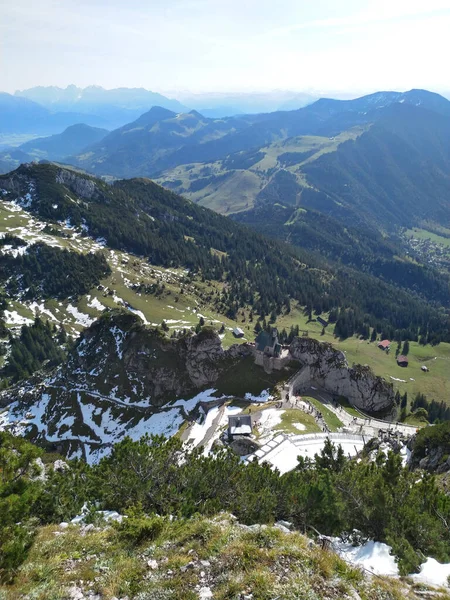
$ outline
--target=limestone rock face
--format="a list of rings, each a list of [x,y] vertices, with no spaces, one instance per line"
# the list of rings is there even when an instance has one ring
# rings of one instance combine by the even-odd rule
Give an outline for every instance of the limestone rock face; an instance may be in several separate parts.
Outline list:
[[[91,199],[98,194],[98,191],[94,181],[85,178],[78,175],[74,172],[61,169],[56,176],[56,182],[67,186],[78,196],[84,199]]]
[[[219,377],[232,370],[241,357],[251,356],[251,346],[242,345],[223,350],[219,336],[214,330],[205,328],[197,335],[190,334],[182,339],[168,339],[159,330],[145,327],[138,316],[127,311],[105,313],[85,330],[70,354],[66,363],[49,376],[39,374],[0,393],[0,404],[9,408],[2,416],[5,425],[12,433],[25,434],[33,440],[54,445],[57,451],[70,457],[83,457],[89,462],[95,462],[108,453],[113,445],[127,435],[136,440],[146,433],[162,434],[168,437],[176,432],[186,418],[190,418],[204,399],[202,393],[192,402],[201,391],[214,387]]]
[[[244,345],[224,350],[221,345],[221,340],[215,331],[206,329],[198,334],[175,340],[168,339],[155,329],[148,329],[143,326],[138,316],[128,312],[103,317],[86,330],[63,371],[62,375],[69,382],[73,380],[75,375],[79,386],[81,381],[84,388],[101,389],[103,395],[115,395],[119,398],[137,400],[147,399],[151,405],[160,406],[172,397],[180,397],[214,384],[222,372],[229,366],[231,361],[250,354],[252,350]]]
[[[293,383],[293,386],[300,390],[314,383],[336,396],[344,396],[355,406],[367,412],[376,412],[388,410],[394,405],[394,393],[392,385],[382,378],[374,374],[370,368],[366,366],[356,365],[349,367],[344,353],[335,349],[332,345],[309,338],[295,338],[290,347],[290,352],[293,358],[299,361],[304,366]]]
[[[448,444],[433,446],[426,449],[424,453],[417,452],[416,445],[416,434],[408,440],[408,447],[411,452],[410,461],[411,468],[418,468],[439,474],[450,472],[450,458]]]

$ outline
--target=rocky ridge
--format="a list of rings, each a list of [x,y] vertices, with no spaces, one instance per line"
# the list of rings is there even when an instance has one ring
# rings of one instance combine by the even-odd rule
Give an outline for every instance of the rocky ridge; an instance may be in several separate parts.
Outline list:
[[[358,408],[370,413],[386,411],[392,408],[394,404],[394,393],[393,386],[381,377],[375,375],[369,366],[355,365],[350,368],[344,353],[335,349],[331,344],[323,343],[311,338],[294,338],[290,348],[290,352],[293,358],[299,361],[304,366],[291,383],[292,387],[299,390],[314,383],[336,396],[343,396]]]
[[[139,316],[129,312],[118,310],[105,313],[83,332],[65,364],[60,367],[50,376],[38,375],[7,390],[0,394],[0,406],[9,408],[0,415],[0,427],[58,449],[71,457],[80,456],[91,462],[108,453],[112,445],[127,435],[137,439],[146,433],[174,435],[185,420],[195,413],[200,402],[213,400],[213,387],[220,375],[232,368],[236,362],[252,353],[247,345],[236,345],[224,351],[218,333],[205,327],[198,335],[188,335],[179,339],[168,339],[157,329],[145,327]]]
[[[81,334],[80,341],[56,380],[68,384],[76,382],[87,389],[101,388],[103,395],[114,395],[128,402],[148,401],[151,405],[160,406],[169,400],[177,398],[184,394],[194,393],[203,388],[214,384],[222,371],[230,367],[230,361],[250,355],[251,351],[247,345],[236,345],[224,351],[218,334],[212,329],[205,328],[197,335],[190,334],[179,339],[169,339],[157,329],[144,327],[139,316],[128,312],[114,311],[105,314]]]

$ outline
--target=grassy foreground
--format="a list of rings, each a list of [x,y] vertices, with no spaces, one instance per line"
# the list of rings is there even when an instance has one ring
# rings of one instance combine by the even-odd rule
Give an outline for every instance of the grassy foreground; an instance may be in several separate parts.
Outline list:
[[[65,529],[53,526],[41,528],[26,560],[21,567],[13,584],[0,586],[0,599],[32,598],[38,600],[53,600],[72,597],[110,599],[127,597],[131,600],[193,600],[212,598],[219,600],[250,598],[257,600],[306,598],[310,600],[356,598],[363,600],[397,600],[417,597],[407,583],[381,577],[370,578],[361,571],[349,566],[331,551],[324,550],[300,533],[286,533],[275,527],[256,526],[248,527],[236,523],[234,517],[223,513],[211,519],[170,520],[157,517],[128,519],[123,526],[70,526]],[[437,595],[441,600],[450,596]]]

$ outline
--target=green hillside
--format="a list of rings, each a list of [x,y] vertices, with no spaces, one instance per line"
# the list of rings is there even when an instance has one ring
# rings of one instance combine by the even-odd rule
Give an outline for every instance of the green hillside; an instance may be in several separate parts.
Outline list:
[[[420,335],[436,341],[449,339],[448,318],[442,308],[446,282],[437,278],[433,285],[439,292],[433,305],[426,302],[428,296],[420,297],[421,290],[406,280],[403,291],[387,282],[351,269],[335,266],[311,254],[269,239],[172,193],[148,180],[140,179],[116,181],[113,186],[48,163],[48,165],[23,166],[11,174],[0,177],[0,188],[5,188],[4,201],[15,200],[26,205],[32,213],[52,223],[63,222],[108,245],[111,249],[129,252],[147,258],[151,264],[171,268],[185,268],[191,273],[201,274],[202,280],[222,282],[222,293],[210,295],[210,303],[216,311],[235,320],[240,308],[251,306],[255,314],[262,319],[279,315],[290,310],[289,299],[320,312],[336,311],[337,331],[341,337],[367,332],[369,326],[376,327],[393,338],[396,330],[400,336],[415,339]],[[423,281],[431,280],[433,273],[424,272]]]

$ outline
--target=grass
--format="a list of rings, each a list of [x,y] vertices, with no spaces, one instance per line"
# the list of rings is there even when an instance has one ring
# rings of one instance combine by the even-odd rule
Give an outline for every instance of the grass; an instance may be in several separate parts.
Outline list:
[[[388,354],[378,348],[375,343],[369,343],[352,338],[341,342],[335,342],[336,346],[345,352],[349,363],[369,364],[376,374],[383,377],[402,393],[407,392],[410,401],[419,392],[425,394],[429,400],[434,400],[448,402],[450,398],[450,379],[448,375],[450,367],[450,344],[442,343],[435,347],[431,346],[422,346],[415,342],[410,342],[409,361],[408,367],[404,368],[397,365],[395,357],[395,348]],[[429,372],[424,372],[420,369],[423,364],[429,368]]]
[[[276,324],[279,329],[285,328],[288,332],[292,325],[299,325],[300,330],[307,330],[309,337],[330,343],[336,348],[344,352],[350,367],[354,363],[370,366],[375,373],[393,384],[394,390],[399,390],[401,394],[407,392],[409,400],[413,399],[417,393],[421,392],[427,396],[428,400],[450,402],[450,379],[448,375],[450,368],[450,343],[441,343],[437,346],[427,345],[423,346],[416,342],[410,342],[409,361],[408,367],[404,368],[397,365],[395,355],[396,345],[393,341],[391,352],[387,353],[379,349],[376,342],[370,342],[355,337],[339,340],[334,337],[334,325],[330,324],[325,329],[324,335],[322,335],[322,328],[313,314],[313,320],[309,322],[301,307],[293,305],[290,313],[279,317]],[[422,365],[428,366],[429,371],[424,373],[421,369]],[[326,314],[321,316],[327,318]]]
[[[15,600],[26,597],[38,600],[55,600],[68,596],[67,589],[75,585],[87,595],[89,591],[100,595],[105,600],[125,596],[145,600],[198,600],[200,587],[210,587],[215,600],[232,600],[249,593],[256,600],[307,598],[313,600],[326,597],[330,600],[359,596],[363,600],[399,600],[405,597],[399,590],[407,590],[406,583],[379,577],[370,579],[364,577],[363,573],[348,565],[334,553],[322,549],[297,532],[286,534],[274,527],[258,528],[251,530],[236,525],[232,517],[223,513],[212,518],[175,519],[171,522],[164,519],[155,534],[138,545],[131,539],[123,537],[116,527],[101,528],[82,533],[77,525],[64,530],[52,525],[40,528],[31,550],[11,585],[0,585],[0,597],[4,600]],[[153,570],[146,565],[149,560],[156,561],[158,568]]]
[[[341,396],[337,399],[342,408],[349,414],[354,417],[358,417],[359,418],[361,417],[361,413],[356,410],[348,401],[347,399]]]
[[[281,416],[281,423],[274,427],[274,430],[287,433],[298,434],[317,433],[321,431],[313,416],[295,408],[285,410]],[[302,425],[304,427],[297,427],[296,424]]]
[[[404,422],[407,424],[412,425],[418,427],[423,427],[429,424],[427,420],[424,418],[419,418],[414,415],[415,414],[411,414],[406,417],[406,418]]]
[[[322,414],[323,418],[325,422],[332,432],[336,432],[339,428],[343,427],[343,424],[334,412],[333,412],[325,405],[318,400],[314,398],[310,397],[302,397],[302,399],[307,401],[317,408]]]
[[[355,139],[365,131],[365,127],[356,127],[332,138],[316,136],[301,136],[272,143],[268,146],[260,149],[265,154],[262,159],[247,169],[228,170],[223,168],[221,161],[183,165],[165,171],[156,181],[162,185],[167,185],[168,181],[179,182],[174,191],[179,193],[193,201],[223,214],[231,214],[251,209],[254,205],[257,196],[260,191],[269,181],[267,171],[274,168],[284,168],[294,174],[299,184],[305,187],[309,187],[308,182],[301,171],[301,167],[317,159],[325,153],[334,152],[340,144],[346,141]],[[217,182],[213,182],[201,189],[193,192],[189,191],[190,184],[203,177],[202,170],[207,166],[213,175],[222,175],[228,173],[227,177]],[[278,156],[286,152],[306,152],[315,151],[312,156],[291,166],[282,167],[278,161]]]
[[[239,324],[246,332],[247,339],[253,339],[252,325],[231,320],[213,310],[208,299],[222,289],[223,284],[219,282],[203,282],[198,278],[189,284],[184,284],[185,272],[181,269],[164,269],[150,265],[145,258],[133,256],[126,253],[105,249],[104,253],[112,270],[112,275],[100,282],[108,291],[102,291],[95,288],[90,291],[90,301],[86,296],[70,302],[83,313],[95,319],[101,312],[89,305],[95,299],[108,308],[118,307],[113,296],[118,297],[135,309],[141,311],[148,322],[159,325],[164,321],[173,321],[169,325],[170,329],[195,327],[199,320],[198,312],[204,316],[206,323],[220,329],[223,323],[225,327],[223,342],[225,347],[246,341],[235,339],[230,331]],[[54,240],[62,247],[81,252],[89,252],[98,247],[92,239],[79,237],[68,239],[60,237],[44,236],[40,233],[42,226],[37,220],[32,220],[29,214],[24,211],[10,211],[0,203],[0,231],[11,232],[28,241],[35,241],[39,239]],[[50,310],[57,321],[65,323],[68,332],[77,335],[83,328],[67,310],[68,302],[59,303],[53,300],[44,301],[44,308]],[[129,286],[143,281],[148,284],[161,283],[166,287],[162,296],[139,294]],[[27,318],[33,318],[33,313],[23,302],[10,301],[10,309]],[[63,227],[55,224],[54,229],[63,232],[71,232]],[[182,286],[185,293],[180,293]]]
[[[437,244],[450,248],[450,238],[439,235],[438,234],[428,230],[419,228],[412,229],[408,229],[406,232],[406,236],[414,238],[424,240],[429,240]]]

